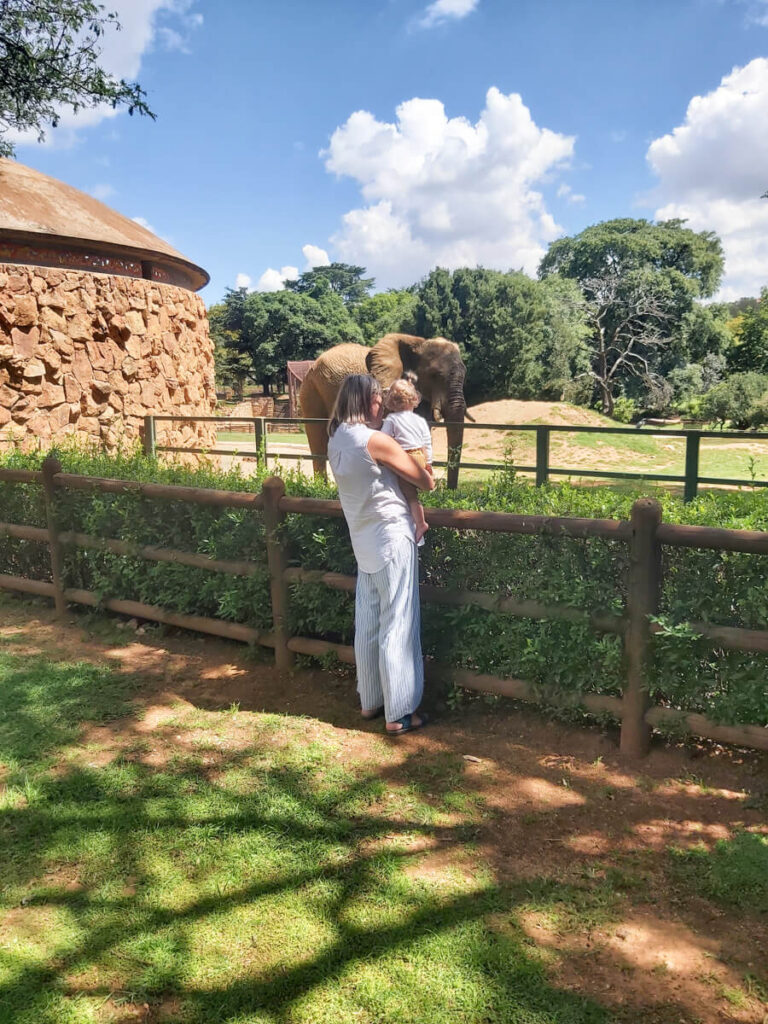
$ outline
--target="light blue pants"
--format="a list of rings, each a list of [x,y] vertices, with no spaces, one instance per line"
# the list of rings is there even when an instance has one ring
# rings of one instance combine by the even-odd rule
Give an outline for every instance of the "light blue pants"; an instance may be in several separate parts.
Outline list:
[[[373,710],[384,706],[386,722],[393,722],[415,711],[421,703],[423,692],[423,665],[420,634],[420,609],[418,585],[418,556],[416,546],[406,537],[394,547],[392,560],[376,573],[358,572],[356,592],[354,645],[357,669],[357,686],[363,711]]]

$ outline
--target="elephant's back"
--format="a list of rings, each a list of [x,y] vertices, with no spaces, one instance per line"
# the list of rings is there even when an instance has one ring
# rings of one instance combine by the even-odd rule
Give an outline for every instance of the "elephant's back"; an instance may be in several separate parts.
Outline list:
[[[326,381],[341,382],[348,374],[360,373],[364,374],[368,372],[366,365],[366,357],[370,350],[367,346],[354,343],[342,343],[327,350],[319,355],[307,376],[320,376]]]

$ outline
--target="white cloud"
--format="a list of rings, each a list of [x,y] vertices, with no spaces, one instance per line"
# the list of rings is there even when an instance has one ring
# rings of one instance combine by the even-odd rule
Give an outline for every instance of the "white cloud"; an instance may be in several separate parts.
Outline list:
[[[247,274],[241,272],[237,274],[235,282],[235,287],[238,289],[244,288],[249,289],[251,284],[251,277]]]
[[[110,0],[106,8],[117,13],[121,29],[108,28],[98,42],[101,53],[99,64],[116,78],[131,81],[138,79],[143,57],[154,45],[164,49],[180,49],[188,53],[191,33],[202,24],[202,16],[192,10],[195,0]],[[45,128],[45,144],[63,147],[74,145],[78,140],[78,131],[95,125],[107,118],[115,117],[120,112],[105,104],[95,108],[82,110],[75,114],[63,107],[58,128]],[[37,144],[37,131],[8,134],[8,140],[18,145]]]
[[[305,271],[311,270],[317,267],[328,266],[331,262],[326,250],[311,244],[307,244],[302,247],[302,253],[306,261]]]
[[[396,109],[396,123],[381,123],[368,111],[356,111],[334,132],[324,156],[327,170],[357,180],[366,205],[344,214],[340,230],[331,238],[340,259],[365,265],[382,287],[409,283],[437,264],[449,267],[483,264],[490,267],[535,269],[549,242],[561,233],[535,185],[544,183],[572,157],[575,139],[537,126],[519,94],[505,95],[493,87],[487,93],[485,106],[475,124],[462,117],[447,118],[443,104],[435,99],[410,99]]]
[[[722,238],[725,255],[725,275],[719,298],[728,299],[757,294],[768,282],[768,201],[759,198],[768,186],[768,136],[763,129],[768,119],[768,59],[759,58],[725,76],[718,87],[706,95],[693,97],[688,106],[685,121],[668,134],[653,140],[646,156],[660,183],[652,196],[658,205],[655,216],[659,219],[684,218],[694,230],[713,230]]]
[[[278,270],[269,268],[261,275],[256,284],[255,290],[261,292],[271,292],[283,290],[285,280],[294,280],[298,278],[299,274],[298,268],[293,266],[285,266]]]
[[[115,188],[111,185],[107,183],[100,183],[95,185],[89,190],[91,195],[95,198],[103,202],[105,201],[115,194]]]
[[[584,194],[574,193],[570,185],[563,183],[558,188],[556,194],[558,198],[562,198],[571,203],[578,204],[584,202],[586,198]]]
[[[460,20],[472,13],[478,6],[480,0],[435,0],[427,6],[418,22],[420,28],[430,28],[450,20]]]
[[[137,216],[130,219],[140,226],[154,234],[158,234],[156,230],[143,216]]]

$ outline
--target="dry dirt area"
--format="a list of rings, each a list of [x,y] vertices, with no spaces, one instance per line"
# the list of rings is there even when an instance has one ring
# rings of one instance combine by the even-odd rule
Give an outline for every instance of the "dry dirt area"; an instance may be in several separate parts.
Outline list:
[[[406,759],[461,755],[463,762],[462,790],[488,807],[468,850],[462,843],[433,843],[417,851],[412,870],[426,874],[463,870],[482,858],[499,884],[524,885],[528,879],[549,877],[561,884],[611,880],[624,908],[621,919],[579,924],[575,929],[549,917],[532,914],[523,923],[533,945],[551,959],[552,981],[559,985],[592,996],[621,1015],[621,1021],[767,1024],[768,1006],[763,1000],[768,979],[768,920],[754,913],[744,917],[680,887],[669,872],[669,846],[711,845],[741,829],[767,835],[768,758],[714,746],[656,747],[646,761],[632,765],[619,760],[615,735],[601,730],[566,726],[511,707],[485,707],[480,701],[458,713],[432,701],[435,720],[425,731],[394,743],[381,736],[381,723],[363,723],[356,712],[351,679],[308,669],[283,679],[267,664],[254,663],[238,645],[186,635],[159,639],[133,635],[117,644],[115,630],[101,638],[79,618],[61,626],[43,605],[15,608],[6,603],[0,610],[0,636],[14,637],[13,651],[104,662],[144,677],[143,716],[98,729],[99,757],[110,759],[141,733],[147,760],[165,758],[174,739],[166,724],[182,704],[210,710],[239,703],[241,712],[266,711],[306,716],[306,737],[343,739],[344,758],[377,764],[389,785],[402,785]],[[221,742],[240,742],[235,725],[229,737],[224,725]]]

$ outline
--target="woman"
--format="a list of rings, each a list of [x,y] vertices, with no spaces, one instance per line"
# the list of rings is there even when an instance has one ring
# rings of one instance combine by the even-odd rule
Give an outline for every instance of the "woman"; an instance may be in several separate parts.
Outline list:
[[[329,424],[328,458],[336,481],[358,568],[355,621],[355,650],[358,684],[363,718],[373,718],[384,712],[387,733],[394,736],[418,729],[426,723],[426,716],[416,713],[423,694],[423,666],[420,637],[420,612],[418,586],[418,561],[413,520],[398,483],[398,476],[424,490],[434,489],[432,476],[414,460],[393,439],[368,425],[381,423],[382,394],[378,382],[372,376],[355,374],[346,377],[339,391]]]

